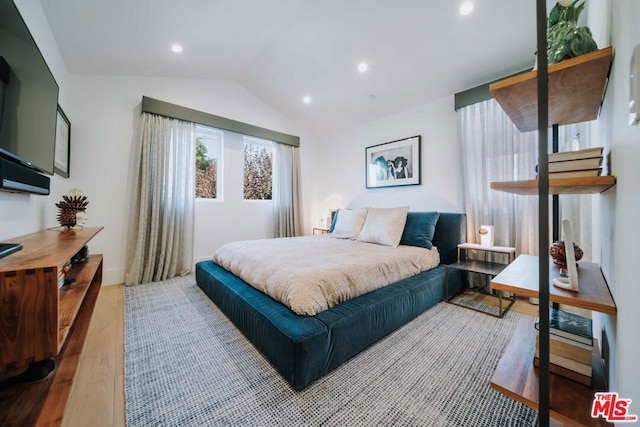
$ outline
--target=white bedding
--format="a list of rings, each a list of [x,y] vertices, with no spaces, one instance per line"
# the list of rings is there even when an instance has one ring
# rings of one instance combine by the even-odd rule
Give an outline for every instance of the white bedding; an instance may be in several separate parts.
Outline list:
[[[339,303],[435,267],[439,264],[440,257],[437,248],[428,249],[411,246],[392,247],[352,240],[332,238],[329,234],[301,237],[242,241],[225,244],[213,255],[214,262],[236,275],[252,286],[284,304],[299,315],[314,315]]]

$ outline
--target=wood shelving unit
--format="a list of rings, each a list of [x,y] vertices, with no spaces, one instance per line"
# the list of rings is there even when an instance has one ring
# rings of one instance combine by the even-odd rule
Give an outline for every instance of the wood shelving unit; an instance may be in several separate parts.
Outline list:
[[[6,382],[0,383],[0,425],[59,425],[62,420],[95,304],[102,282],[102,255],[91,255],[87,263],[75,264],[66,276],[74,279],[73,283],[58,288],[58,271],[100,231],[102,226],[76,230],[46,230],[13,239],[10,243],[22,243],[23,249],[0,260],[0,358],[0,379]],[[41,380],[15,384],[7,381],[33,363],[45,360],[53,357],[54,371]]]
[[[493,388],[527,405],[568,425],[603,425],[602,420],[590,418],[589,406],[593,398],[593,390],[553,374],[549,375],[547,384],[547,372],[540,373],[533,365],[533,356],[535,349],[535,330],[532,325],[519,325],[494,374],[491,384]],[[553,149],[557,151],[558,139],[558,126],[593,120],[597,118],[607,85],[613,57],[613,49],[609,47],[548,66],[548,86],[543,89],[548,95],[548,105],[541,105],[541,111],[548,114],[547,128],[553,126]],[[519,130],[525,132],[538,130],[538,71],[531,71],[490,85],[490,91]],[[556,302],[612,314],[616,314],[616,308],[599,266],[580,262],[580,293],[576,294],[550,286],[548,297],[546,291],[540,297],[542,303]],[[493,289],[505,290],[517,287],[520,294],[535,297],[544,284],[540,279],[539,271],[547,271],[537,257],[526,258],[522,255],[493,280],[491,285]],[[548,195],[553,195],[555,205],[560,194],[598,194],[610,188],[617,182],[615,176],[598,176],[600,177],[549,179]],[[539,181],[534,179],[526,181],[492,182],[491,188],[500,191],[523,195],[539,195]],[[555,239],[559,229],[557,213],[555,209],[553,233]],[[599,356],[594,353],[593,360],[594,371],[601,367]],[[538,35],[544,33],[544,23],[538,19]],[[549,275],[559,274],[552,265],[549,269]],[[547,334],[548,330],[541,327],[541,333]],[[547,218],[540,218],[541,223],[546,224]],[[540,246],[539,250],[542,254],[547,249]],[[543,188],[542,194],[547,197],[547,189]],[[546,143],[546,138],[541,138],[541,144]],[[541,362],[546,359],[541,354]],[[547,101],[545,94],[542,99]]]
[[[601,103],[606,89],[613,56],[613,50],[610,46],[578,57],[565,60],[548,67],[549,83],[549,127],[555,124],[564,125],[593,120],[597,118]],[[537,130],[538,124],[537,76],[538,72],[534,70],[491,84],[489,88],[491,93],[521,132]]]

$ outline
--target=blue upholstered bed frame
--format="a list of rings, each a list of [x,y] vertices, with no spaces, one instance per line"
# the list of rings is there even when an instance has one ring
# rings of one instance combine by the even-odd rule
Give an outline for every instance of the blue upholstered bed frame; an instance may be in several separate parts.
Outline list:
[[[442,262],[438,267],[347,301],[311,317],[297,315],[285,306],[247,284],[241,279],[210,261],[199,262],[196,266],[196,283],[205,293],[272,364],[294,389],[299,390],[324,374],[330,371],[437,303],[444,299],[445,265],[457,260],[457,244],[466,241],[466,220],[464,214],[450,213],[440,213],[432,243],[438,247]],[[461,288],[461,277],[456,269],[449,273],[449,288],[451,293]]]

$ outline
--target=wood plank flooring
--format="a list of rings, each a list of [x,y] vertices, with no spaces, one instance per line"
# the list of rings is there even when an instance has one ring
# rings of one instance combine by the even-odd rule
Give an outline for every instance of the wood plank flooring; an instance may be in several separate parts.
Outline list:
[[[70,427],[89,425],[97,427],[125,426],[124,371],[124,289],[123,285],[102,286],[98,297],[82,354],[78,370],[62,425]],[[512,309],[532,316],[537,316],[538,306],[529,304],[528,299],[522,298],[515,303]]]
[[[124,290],[121,284],[111,286],[103,286],[98,297],[71,393],[62,424],[69,427],[82,426],[106,427],[111,426],[125,426],[124,373]]]

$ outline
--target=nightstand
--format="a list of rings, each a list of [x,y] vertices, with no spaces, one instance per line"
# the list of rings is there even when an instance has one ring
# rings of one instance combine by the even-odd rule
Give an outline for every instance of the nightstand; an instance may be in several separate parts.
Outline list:
[[[329,232],[329,229],[320,227],[315,227],[312,229],[312,233],[313,235],[318,234],[324,234]]]
[[[469,273],[469,272],[487,276],[491,279],[504,270],[515,258],[515,248],[511,247],[493,246],[490,247],[469,243],[458,244],[458,251],[457,262],[446,266],[445,293],[445,300],[449,303],[485,313],[500,318],[508,311],[515,301],[515,296],[504,297],[500,291],[496,296],[490,292],[482,292],[489,284],[468,289],[464,291],[464,299],[458,298],[459,295],[449,296],[448,283],[448,277],[449,269],[454,269]],[[496,298],[498,302],[497,313],[483,309],[483,306],[493,307],[491,305],[483,304],[479,304],[472,298],[479,295],[486,297]],[[506,257],[506,263],[499,263],[488,261],[488,256],[492,253],[500,254]],[[468,259],[467,255],[469,251],[483,252],[485,259]],[[509,303],[503,308],[503,300]]]

